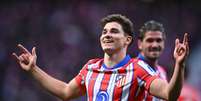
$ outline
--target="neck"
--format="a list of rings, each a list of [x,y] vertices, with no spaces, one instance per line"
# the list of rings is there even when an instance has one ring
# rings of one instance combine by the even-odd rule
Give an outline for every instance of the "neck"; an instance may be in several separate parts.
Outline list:
[[[158,60],[151,60],[147,59],[148,63],[151,67],[156,68],[158,64]]]
[[[111,68],[117,64],[126,57],[126,51],[121,51],[117,52],[113,54],[109,54],[105,53],[104,56],[104,63],[107,67]]]

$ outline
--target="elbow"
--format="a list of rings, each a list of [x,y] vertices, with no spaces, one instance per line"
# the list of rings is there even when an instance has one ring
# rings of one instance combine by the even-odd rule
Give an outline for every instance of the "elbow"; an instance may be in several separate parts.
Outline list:
[[[73,98],[69,95],[71,94],[66,93],[66,91],[65,91],[61,94],[60,99],[62,99],[64,101],[68,101],[72,99]]]
[[[67,101],[71,100],[70,97],[69,97],[65,95],[59,95],[61,96],[56,96],[63,101]]]

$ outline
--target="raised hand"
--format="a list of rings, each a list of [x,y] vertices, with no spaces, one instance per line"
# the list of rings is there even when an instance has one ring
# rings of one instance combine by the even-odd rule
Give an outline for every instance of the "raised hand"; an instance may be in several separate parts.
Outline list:
[[[181,44],[178,38],[175,40],[175,45],[174,54],[174,58],[175,58],[177,63],[182,64],[186,61],[185,60],[189,53],[189,44],[188,39],[189,41],[188,36],[188,35],[189,34],[185,33],[183,38],[183,42]]]
[[[19,49],[20,47],[21,53],[19,56],[15,53],[12,53],[12,54],[15,58],[22,68],[23,69],[26,71],[30,71],[35,65],[36,67],[36,62],[37,58],[36,53],[36,49],[34,46],[32,49],[32,53],[31,53],[24,47],[20,44],[18,44]]]

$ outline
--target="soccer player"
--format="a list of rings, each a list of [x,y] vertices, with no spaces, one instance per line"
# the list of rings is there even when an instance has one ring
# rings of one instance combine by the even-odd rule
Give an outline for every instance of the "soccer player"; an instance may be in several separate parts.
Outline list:
[[[153,20],[149,21],[148,21],[141,27],[139,31],[140,31],[138,39],[138,48],[140,52],[137,57],[139,59],[148,63],[151,68],[149,69],[155,72],[159,77],[165,81],[167,81],[167,74],[163,67],[159,65],[158,60],[162,53],[164,49],[165,45],[165,38],[166,40],[165,30],[162,24]],[[142,90],[141,91],[139,94],[144,100],[145,101],[159,101],[162,100],[158,98],[151,95],[143,88],[138,88]]]
[[[186,33],[184,36],[183,42],[179,42],[179,39],[176,39],[175,44],[175,49],[174,53],[175,63],[174,72],[172,78],[169,83],[157,77],[153,72],[148,69],[149,67],[146,63],[140,60],[136,59],[132,59],[127,53],[127,47],[131,44],[132,40],[133,26],[131,21],[127,17],[117,14],[113,14],[105,17],[101,21],[103,29],[101,34],[100,39],[101,46],[104,52],[104,57],[101,59],[93,59],[88,61],[84,66],[78,75],[74,78],[68,83],[58,80],[52,77],[39,68],[36,64],[37,57],[36,53],[36,49],[34,46],[31,53],[24,47],[21,45],[17,46],[23,51],[19,56],[15,53],[13,53],[17,61],[24,70],[28,72],[47,90],[53,94],[64,100],[69,100],[82,95],[87,94],[88,101],[130,101],[137,100],[138,86],[144,86],[152,95],[168,100],[175,100],[179,96],[181,89],[183,80],[184,72],[183,73],[185,62],[186,57],[188,54],[188,37]],[[140,77],[143,82],[139,83],[137,81],[137,77]]]

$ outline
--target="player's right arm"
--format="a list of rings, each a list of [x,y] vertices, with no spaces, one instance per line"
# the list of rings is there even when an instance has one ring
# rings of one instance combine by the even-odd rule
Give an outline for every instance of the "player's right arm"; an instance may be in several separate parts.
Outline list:
[[[32,53],[31,53],[25,48],[21,45],[19,44],[18,46],[22,52],[19,56],[15,53],[13,53],[13,57],[14,56],[21,67],[22,69],[30,73],[45,89],[51,93],[64,100],[68,100],[76,97],[81,95],[80,93],[80,89],[75,79],[71,80],[69,83],[65,83],[65,82],[59,80],[52,77],[39,68],[36,64],[36,61],[37,59],[35,47],[32,49]]]

